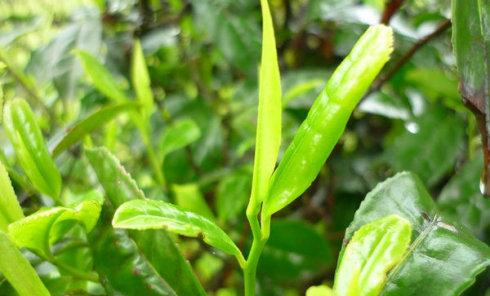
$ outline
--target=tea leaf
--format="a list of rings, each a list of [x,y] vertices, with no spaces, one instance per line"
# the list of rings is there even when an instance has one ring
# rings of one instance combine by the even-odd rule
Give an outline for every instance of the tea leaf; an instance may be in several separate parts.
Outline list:
[[[137,99],[139,100],[143,107],[144,111],[148,116],[153,111],[154,105],[154,101],[149,74],[146,64],[143,51],[139,40],[136,40],[134,44],[132,61],[131,74],[131,78],[134,89],[135,90]]]
[[[127,102],[129,99],[119,85],[114,79],[112,75],[96,58],[86,51],[78,50],[76,53],[80,59],[83,67],[85,71],[89,76],[95,88],[107,97],[111,99],[115,102],[120,103]]]
[[[219,220],[223,222],[229,220],[235,220],[245,207],[250,194],[251,177],[248,171],[239,171],[228,175],[223,178],[217,188],[215,204]]]
[[[168,126],[163,135],[161,141],[161,149],[163,154],[166,155],[177,150],[182,148],[198,140],[201,136],[201,132],[198,125],[191,119],[183,119],[175,122],[169,126]]]
[[[53,157],[57,156],[72,145],[82,140],[85,136],[106,123],[111,120],[118,115],[127,111],[137,110],[138,105],[130,102],[131,103],[123,103],[104,107],[88,116],[88,117],[82,120],[69,129],[67,133],[63,137],[59,143],[57,144],[52,153]]]
[[[368,194],[356,213],[354,219],[346,231],[344,241],[352,240],[354,233],[364,225],[373,221],[389,215],[396,215],[409,221],[414,232],[412,242],[407,253],[402,261],[398,262],[388,275],[387,281],[380,295],[387,296],[405,294],[407,290],[414,295],[459,295],[474,282],[476,276],[490,265],[490,247],[475,238],[464,229],[441,218],[434,202],[419,179],[414,174],[404,172],[396,175],[380,184]],[[345,246],[340,256],[340,262],[345,255]]]
[[[6,231],[9,224],[23,218],[24,215],[11,184],[7,171],[4,166],[0,160],[0,225],[0,231]]]
[[[67,231],[72,224],[65,224],[64,221],[73,221],[78,222],[84,226],[87,232],[91,231],[98,220],[101,209],[101,204],[95,200],[88,200],[83,202],[74,209],[65,207],[57,207],[46,210],[42,210],[27,217],[17,221],[9,225],[8,230],[9,235],[13,241],[20,247],[25,247],[36,251],[42,254],[49,254],[49,250],[46,250],[46,247],[55,242]]]
[[[252,186],[252,193],[249,208],[256,211],[259,204],[265,199],[269,186],[269,180],[274,170],[278,155],[281,142],[281,115],[282,111],[281,94],[281,81],[277,56],[275,37],[272,19],[268,4],[268,0],[261,0],[261,4],[263,20],[262,54],[259,78],[259,97],[258,110],[255,153]]]
[[[150,266],[153,273],[167,282],[178,295],[205,295],[204,290],[193,273],[189,264],[182,255],[172,239],[164,231],[149,230],[141,232],[129,232],[128,234],[132,241],[134,241],[136,247],[134,256],[146,262]],[[113,208],[117,208],[125,202],[138,199],[145,199],[143,192],[139,189],[136,183],[126,171],[117,159],[105,148],[86,149],[86,155],[97,176],[97,177],[105,192],[108,200]],[[121,277],[114,278],[113,270],[108,266],[102,265],[97,266],[98,272],[113,280],[107,285],[115,285],[124,284],[118,280],[124,281],[125,274],[117,275]],[[112,227],[108,227],[104,230],[109,234],[116,238],[118,234],[112,234]],[[102,246],[99,250],[102,254],[106,254]],[[113,216],[112,207],[108,212]],[[97,236],[91,240],[97,242]]]
[[[395,215],[391,215],[366,224],[356,231],[344,251],[335,276],[335,282],[334,289],[337,296],[352,295],[378,295],[387,280],[387,273],[398,263],[403,259],[411,240],[411,225],[407,220]]]
[[[348,120],[355,107],[381,69],[388,60],[392,51],[393,41],[393,34],[391,28],[381,25],[369,28],[358,41],[350,53],[332,75],[326,86],[311,108],[306,119],[301,125],[292,142],[288,147],[281,161],[272,178],[270,191],[264,206],[264,213],[269,216],[283,208],[294,200],[308,188],[319,172],[344,130]]]
[[[15,99],[7,102],[4,112],[4,126],[8,136],[15,150],[17,158],[25,173],[36,189],[47,195],[58,200],[61,189],[61,177],[56,165],[48,151],[40,129],[36,122],[34,115],[28,104],[23,100],[19,99]]]
[[[245,262],[240,251],[226,233],[215,224],[202,216],[189,212],[184,211],[171,204],[157,200],[134,200],[125,203],[117,209],[113,219],[113,226],[117,228],[143,230],[148,229],[164,229],[185,236],[194,237],[203,236],[203,240],[210,245],[242,260],[240,263]]]
[[[214,220],[214,216],[206,201],[203,196],[199,190],[199,187],[195,184],[185,184],[181,185],[173,185],[172,189],[175,195],[175,199],[178,206],[183,210],[195,213],[195,214],[200,215],[212,221]]]
[[[28,261],[10,240],[6,233],[0,230],[0,272],[14,288],[20,296],[50,296],[50,294],[40,279],[35,270]]]

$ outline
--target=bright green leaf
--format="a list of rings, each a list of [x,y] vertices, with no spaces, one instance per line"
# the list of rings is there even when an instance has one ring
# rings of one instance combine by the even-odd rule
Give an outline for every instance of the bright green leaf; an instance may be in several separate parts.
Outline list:
[[[266,197],[269,186],[270,178],[274,170],[276,164],[281,142],[281,115],[282,111],[281,94],[281,83],[273,24],[268,2],[268,0],[261,0],[263,22],[262,53],[259,77],[259,96],[254,164],[252,186],[252,193],[249,208],[252,212],[257,212],[260,204]]]
[[[0,230],[0,271],[14,288],[20,296],[50,296],[50,294],[29,262],[10,240],[6,233]]]
[[[123,103],[104,107],[88,116],[88,117],[75,124],[74,126],[70,128],[53,150],[52,155],[55,157],[68,148],[72,145],[82,140],[86,135],[99,128],[112,119],[118,115],[127,111],[137,110],[138,105],[130,102],[131,103]]]
[[[77,54],[81,61],[83,67],[85,71],[90,77],[92,82],[99,92],[100,92],[117,103],[123,103],[129,100],[120,86],[114,79],[111,73],[93,56],[89,52],[78,50]]]
[[[211,221],[199,215],[189,212],[184,211],[171,204],[163,201],[153,200],[134,200],[125,203],[117,209],[113,219],[113,226],[116,228],[141,230],[150,229],[162,229],[182,235],[192,237],[197,237],[202,235],[205,242],[212,246],[238,258],[242,264],[244,260],[240,251],[234,243],[223,230]]]
[[[320,285],[322,286],[313,286],[309,288],[308,289],[306,292],[306,296],[335,296],[335,295],[332,289],[325,285]]]
[[[378,219],[391,215],[396,215],[409,221],[412,226],[413,232],[412,242],[406,255],[391,271],[388,275],[387,281],[381,293],[382,296],[405,295],[407,290],[414,295],[459,295],[475,281],[475,277],[484,270],[490,263],[490,248],[475,238],[464,229],[449,223],[440,217],[434,202],[419,179],[415,175],[408,173],[400,173],[378,185],[368,194],[356,213],[354,219],[346,232],[344,241],[352,240],[354,233],[364,225]]]
[[[387,279],[387,273],[397,264],[403,259],[411,240],[411,227],[410,222],[396,215],[392,215],[371,222],[364,225],[358,230],[354,234],[344,251],[336,272],[334,289],[337,296],[343,296],[356,295],[363,296],[374,296],[379,295]]]
[[[393,48],[393,34],[391,28],[381,25],[369,28],[357,42],[350,53],[334,72],[323,91],[315,101],[306,118],[299,128],[292,142],[288,147],[278,167],[273,175],[269,193],[264,208],[264,213],[269,216],[283,208],[294,200],[306,190],[314,180],[342,134],[353,110],[381,69],[388,60]]]
[[[143,52],[140,41],[136,40],[134,44],[132,61],[131,72],[131,78],[133,86],[135,90],[137,99],[139,100],[143,107],[143,109],[148,116],[153,110],[154,106],[154,102],[153,95],[151,87],[151,83]]]
[[[4,126],[8,136],[15,150],[17,158],[25,173],[34,186],[41,192],[48,195],[54,199],[58,199],[61,189],[61,177],[56,165],[48,151],[41,132],[33,113],[29,106],[24,100],[18,99],[7,101],[4,112]]]
[[[214,216],[206,201],[200,191],[198,186],[195,184],[184,184],[182,185],[173,185],[172,189],[175,195],[175,199],[178,206],[183,210],[195,213],[195,214],[200,215],[212,221],[214,220]]]
[[[169,126],[165,131],[162,137],[161,142],[161,149],[163,154],[166,155],[172,152],[182,148],[194,142],[201,137],[201,132],[197,124],[191,119],[183,119],[175,122]]]
[[[8,230],[9,235],[13,241],[20,247],[25,247],[36,251],[42,254],[46,254],[46,248],[60,238],[61,234],[66,231],[64,221],[75,221],[81,223],[85,228],[87,232],[91,231],[98,220],[101,209],[101,205],[98,201],[92,200],[88,200],[83,202],[74,209],[65,207],[57,207],[37,212],[23,219],[17,221],[9,225]]]
[[[9,224],[23,218],[24,215],[11,184],[7,171],[4,166],[0,160],[0,231],[6,231]]]

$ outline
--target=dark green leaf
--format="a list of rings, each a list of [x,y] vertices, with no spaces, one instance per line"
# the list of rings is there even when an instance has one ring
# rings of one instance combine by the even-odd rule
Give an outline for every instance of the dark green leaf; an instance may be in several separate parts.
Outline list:
[[[205,295],[203,288],[193,273],[190,266],[170,237],[163,231],[148,230],[141,232],[129,232],[129,236],[134,242],[138,251],[152,268],[154,272],[165,280],[170,285],[177,295]],[[95,148],[86,151],[86,154],[95,172],[100,183],[104,189],[108,200],[112,205],[112,207],[117,208],[125,202],[132,200],[145,198],[143,193],[138,187],[135,182],[118,161],[106,148]]]
[[[406,129],[395,138],[386,151],[388,159],[395,171],[408,170],[415,172],[426,184],[433,185],[452,169],[461,150],[462,152],[464,131],[462,121],[455,115],[440,108],[435,108],[425,112],[422,116],[409,123]]]
[[[415,175],[408,173],[400,173],[380,184],[368,194],[358,210],[352,223],[346,231],[345,243],[352,239],[353,234],[365,224],[389,215],[397,215],[409,221],[412,226],[413,232],[412,242],[406,255],[402,261],[395,266],[388,276],[387,282],[380,295],[407,295],[407,290],[412,295],[458,295],[473,283],[477,274],[483,271],[490,263],[490,248],[470,235],[467,231],[455,225],[451,225],[441,218],[434,202],[420,181]]]

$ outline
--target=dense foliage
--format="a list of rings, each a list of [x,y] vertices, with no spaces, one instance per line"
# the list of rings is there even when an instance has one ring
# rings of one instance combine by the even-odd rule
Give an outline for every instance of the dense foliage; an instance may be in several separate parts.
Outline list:
[[[490,4],[484,0],[270,0],[0,0],[0,295],[263,295],[490,295],[490,199],[482,194],[490,192],[488,133],[490,124]]]

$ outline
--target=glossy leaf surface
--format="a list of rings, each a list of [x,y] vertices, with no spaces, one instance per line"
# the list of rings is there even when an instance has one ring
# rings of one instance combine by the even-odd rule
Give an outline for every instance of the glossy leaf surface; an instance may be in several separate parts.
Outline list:
[[[41,192],[57,200],[61,190],[61,176],[46,146],[40,129],[37,123],[34,115],[28,104],[23,100],[19,99],[15,99],[7,102],[4,111],[4,127],[16,153],[17,158],[25,173],[34,186]]]
[[[193,273],[191,267],[181,254],[180,251],[172,240],[165,232],[158,230],[149,230],[145,231],[129,232],[128,235],[135,244],[137,250],[152,268],[153,271],[167,282],[178,295],[205,295],[203,288]],[[126,171],[117,159],[106,148],[95,148],[86,150],[86,155],[97,176],[98,180],[104,189],[108,200],[114,209],[128,201],[145,198],[144,194],[138,187],[136,183]],[[107,231],[113,231],[111,226]],[[110,212],[113,216],[113,208]],[[117,234],[111,234],[115,237]]]
[[[456,225],[450,224],[441,218],[434,202],[419,179],[414,175],[406,172],[398,174],[378,185],[367,196],[356,213],[353,221],[347,230],[343,241],[347,242],[352,239],[354,233],[364,225],[378,219],[391,215],[397,215],[409,221],[413,228],[412,242],[407,253],[402,261],[397,264],[388,275],[388,279],[380,295],[406,295],[407,290],[413,295],[458,295],[473,283],[477,274],[481,273],[490,263],[490,248],[476,239],[464,229]]]
[[[8,225],[11,223],[23,218],[24,215],[11,184],[11,182],[6,169],[0,160],[0,231],[6,231]]]
[[[12,240],[20,247],[25,247],[40,253],[47,253],[46,248],[60,238],[61,234],[66,231],[66,225],[62,222],[74,221],[83,225],[88,233],[90,232],[96,224],[101,210],[101,205],[98,201],[92,200],[88,200],[83,202],[74,209],[65,207],[57,207],[46,210],[42,210],[27,217],[10,224],[8,228],[8,233]]]
[[[370,27],[357,42],[350,53],[332,75],[325,88],[315,101],[306,118],[299,128],[292,142],[288,147],[278,167],[273,176],[270,191],[264,209],[267,214],[271,215],[289,204],[306,190],[315,178],[343,132],[349,118],[355,107],[381,69],[388,60],[393,48],[393,33],[389,27],[380,25]]]
[[[143,230],[148,229],[164,229],[182,235],[192,237],[197,237],[202,235],[205,242],[212,246],[238,258],[242,256],[240,251],[224,231],[211,221],[199,215],[189,212],[184,211],[169,203],[163,201],[153,200],[134,200],[125,203],[117,209],[112,223],[115,228]]]
[[[270,178],[274,170],[281,142],[281,115],[282,111],[281,92],[281,83],[272,18],[267,0],[261,0],[263,26],[262,45],[262,53],[259,77],[259,97],[256,136],[254,165],[252,185],[252,194],[250,204],[250,209],[256,209],[259,204],[265,199],[269,186]]]
[[[396,215],[392,215],[371,222],[364,225],[356,231],[344,250],[341,260],[336,271],[334,288],[336,295],[341,296],[354,295],[365,296],[370,295],[374,296],[379,294],[383,287],[386,281],[388,272],[403,259],[411,240],[411,227],[410,222]]]
[[[93,113],[70,128],[56,146],[53,150],[52,155],[55,157],[76,143],[80,141],[88,134],[92,132],[117,116],[125,112],[136,110],[138,105],[134,103],[122,103],[120,104],[104,107]]]
[[[12,243],[6,233],[0,230],[0,272],[9,282],[20,296],[49,296],[50,294],[40,279],[35,270],[28,261],[17,248],[14,243]]]

